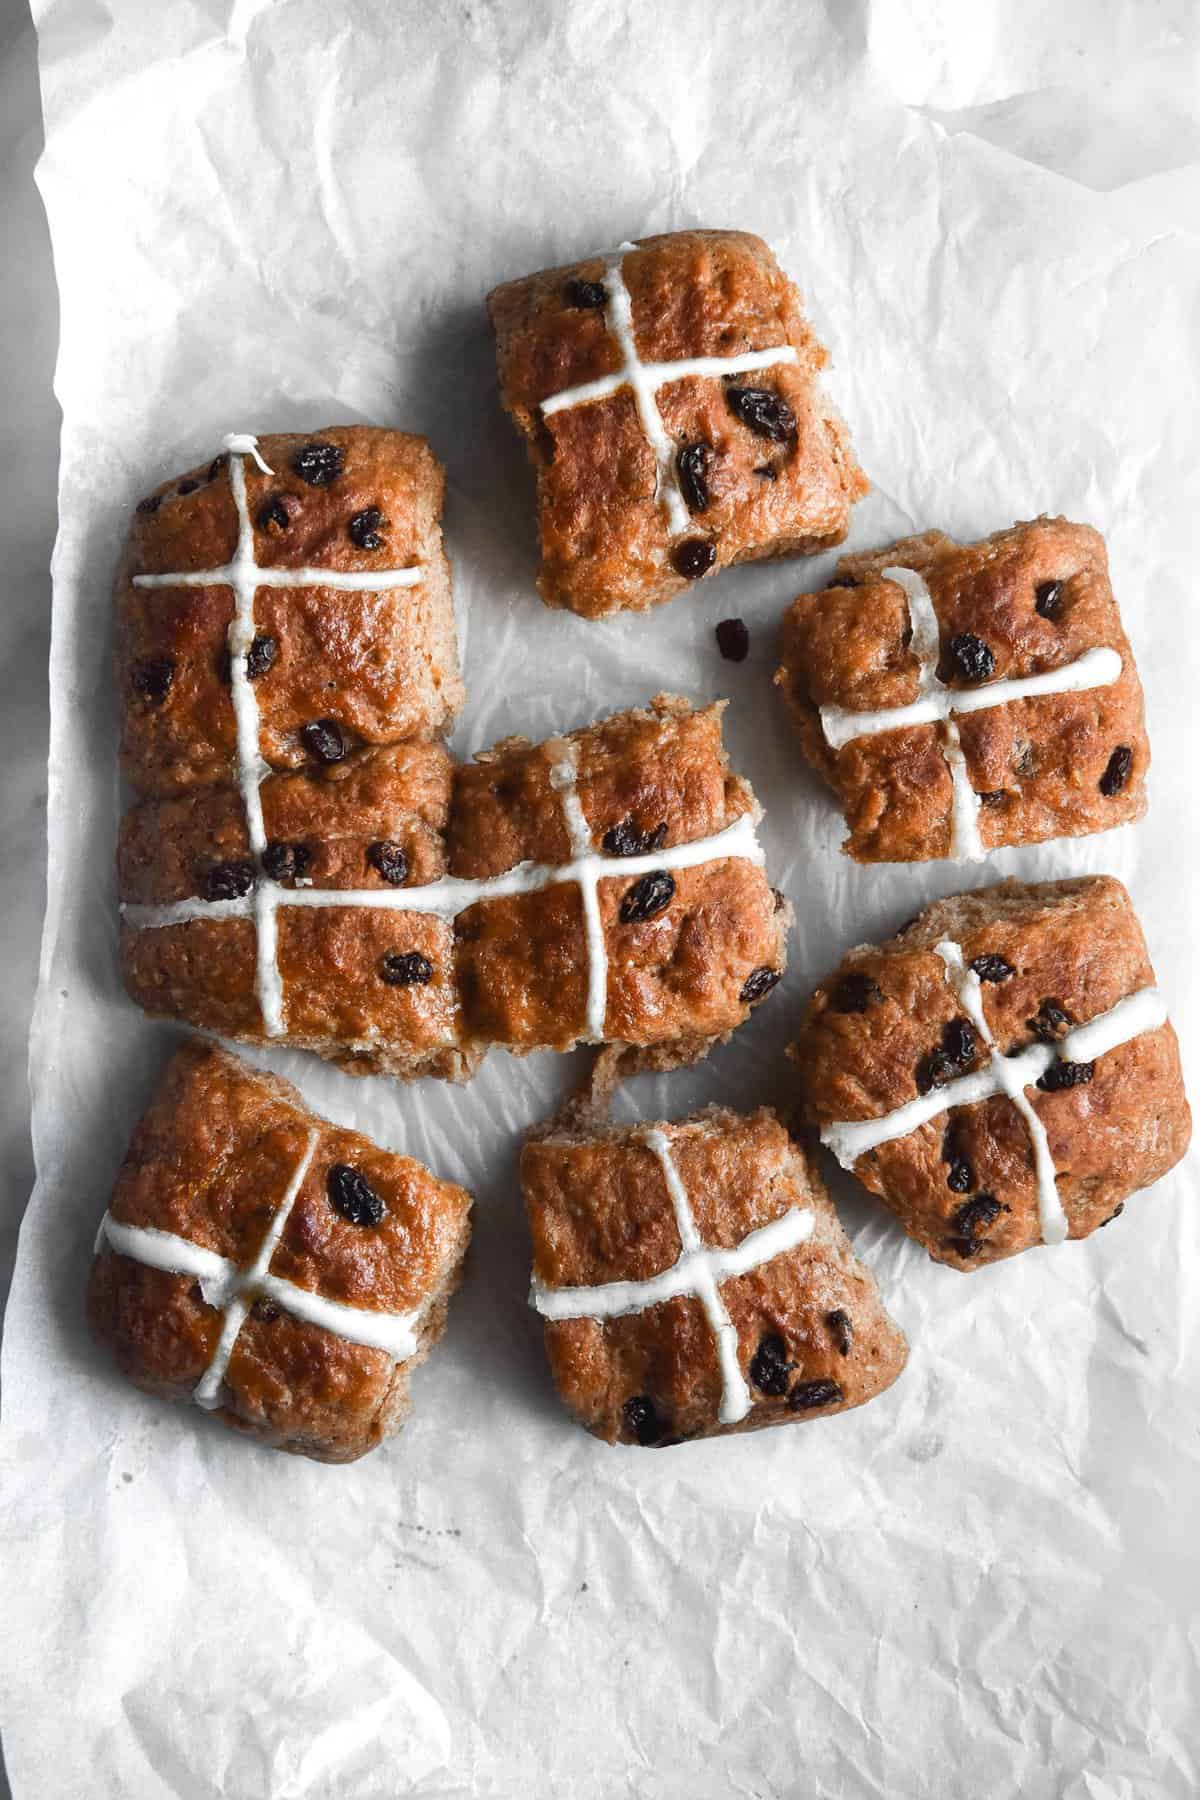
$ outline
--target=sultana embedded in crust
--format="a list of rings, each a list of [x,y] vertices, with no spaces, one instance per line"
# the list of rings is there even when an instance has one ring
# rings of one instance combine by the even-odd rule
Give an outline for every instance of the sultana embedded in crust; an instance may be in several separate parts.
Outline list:
[[[522,1153],[521,1177],[533,1243],[533,1303],[544,1316],[546,1353],[563,1404],[590,1431],[607,1441],[655,1447],[818,1417],[862,1404],[892,1385],[908,1354],[903,1336],[884,1310],[874,1279],[854,1255],[814,1167],[767,1108],[747,1117],[714,1108],[677,1124],[568,1130],[552,1127],[531,1137]],[[700,1257],[742,1254],[746,1266],[729,1276],[713,1263],[720,1326],[731,1348],[723,1362],[712,1316],[688,1279],[671,1298],[657,1300],[655,1283],[682,1257],[679,1200],[673,1199],[667,1170],[678,1182]],[[599,1297],[610,1283],[625,1283],[617,1316],[594,1316]]]
[[[1128,894],[1109,876],[1028,885],[1014,882],[937,902],[888,942],[855,948],[814,995],[791,1051],[803,1114],[860,1182],[880,1197],[935,1260],[968,1271],[1050,1240],[1085,1237],[1120,1214],[1131,1195],[1161,1179],[1183,1156],[1191,1131],[1178,1048]],[[1032,1121],[994,1078],[998,1059],[1027,1078],[1020,1089]],[[907,1129],[922,1105],[930,1117]],[[1048,1159],[1039,1178],[1039,1139]]]
[[[784,618],[779,684],[808,759],[837,795],[847,824],[844,852],[862,862],[977,858],[998,847],[1104,830],[1142,816],[1150,755],[1137,670],[1111,587],[1103,539],[1088,527],[1046,516],[965,545],[934,531],[871,553],[841,557],[829,589],[799,596]],[[888,715],[921,699],[922,670],[911,600],[889,570],[910,570],[925,586],[937,620],[936,695],[975,704],[994,685],[1031,678],[1062,690],[1075,679],[1097,682],[1075,691],[1048,691],[951,715],[950,723],[898,724],[853,736],[855,715]],[[830,721],[841,727],[844,741],[833,741]]]
[[[132,1138],[98,1240],[86,1298],[91,1328],[135,1386],[166,1399],[195,1399],[228,1424],[268,1445],[328,1462],[353,1461],[399,1430],[410,1408],[409,1376],[443,1334],[448,1298],[458,1284],[469,1235],[470,1195],[407,1157],[383,1151],[361,1134],[335,1128],[308,1111],[291,1084],[253,1069],[221,1049],[194,1041],[177,1051]],[[407,1338],[402,1355],[356,1336],[375,1333],[401,1326]],[[273,1231],[278,1236],[256,1277],[227,1290],[219,1286],[254,1267]],[[310,1295],[323,1308],[319,1323],[305,1305]]]
[[[650,237],[616,252],[505,283],[489,294],[503,404],[521,433],[537,472],[541,559],[538,588],[546,604],[591,618],[653,606],[683,591],[709,572],[751,559],[818,552],[845,539],[851,507],[868,490],[843,423],[820,388],[819,375],[828,358],[803,315],[800,298],[761,239],[743,232],[695,230]],[[783,351],[788,359],[722,377],[720,370],[663,382],[653,389],[655,444],[629,384],[576,404],[546,405],[623,367],[621,310],[627,294],[633,345],[643,366]]]
[[[259,713],[259,754],[275,770],[306,766],[323,727],[326,747],[339,738],[342,750],[442,735],[463,703],[450,579],[440,526],[445,473],[424,439],[373,426],[339,426],[308,434],[274,434],[258,439],[258,457],[274,472],[266,475],[253,455],[241,455],[254,561],[271,575],[308,569],[384,583],[389,571],[418,571],[416,585],[385,585],[353,592],[326,585],[260,586],[254,595],[254,635],[246,660]],[[145,795],[166,795],[235,778],[236,732],[227,637],[235,606],[230,584],[141,586],[136,578],[223,569],[237,552],[239,528],[228,452],[147,494],[135,510],[117,585],[117,679],[123,710],[121,761],[126,779]]]

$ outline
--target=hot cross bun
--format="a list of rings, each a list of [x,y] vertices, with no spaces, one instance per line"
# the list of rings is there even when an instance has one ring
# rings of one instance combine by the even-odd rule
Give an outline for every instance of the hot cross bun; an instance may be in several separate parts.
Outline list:
[[[623,609],[642,610],[670,598],[715,569],[758,558],[814,553],[844,540],[852,504],[868,490],[843,425],[817,380],[828,357],[802,313],[800,297],[760,238],[743,232],[692,230],[651,237],[613,252],[502,284],[487,301],[496,336],[502,402],[523,436],[537,472],[542,561],[537,587],[546,603],[593,619]]]
[[[888,1388],[905,1366],[906,1340],[885,1311],[872,1275],[854,1255],[815,1168],[767,1108],[748,1117],[714,1107],[684,1122],[633,1126],[552,1126],[533,1134],[522,1152],[521,1175],[533,1243],[532,1305],[544,1316],[546,1349],[556,1387],[569,1410],[588,1430],[611,1443],[657,1446],[809,1419],[858,1406]]]
[[[1104,541],[1090,527],[1042,517],[964,546],[935,530],[872,553],[841,557],[829,589],[799,596],[784,620],[781,666],[776,677],[795,722],[805,754],[840,799],[848,830],[843,850],[858,861],[979,860],[995,847],[1099,831],[1141,816],[1149,757],[1140,682],[1110,583]]]
[[[1083,877],[1028,886],[1014,882],[936,902],[886,943],[855,948],[815,993],[792,1050],[804,1115],[842,1164],[895,1212],[908,1232],[937,1260],[967,1271],[1037,1245],[1085,1237],[1120,1213],[1131,1194],[1156,1182],[1182,1158],[1191,1132],[1177,1044],[1127,892],[1111,877]]]
[[[122,1373],[147,1393],[194,1402],[263,1443],[327,1462],[353,1461],[399,1429],[410,1408],[409,1376],[443,1334],[448,1298],[457,1287],[469,1236],[470,1195],[408,1158],[383,1151],[361,1134],[337,1129],[309,1112],[291,1084],[253,1069],[221,1049],[194,1040],[176,1053],[134,1134],[98,1235],[86,1301],[92,1330],[114,1353]]]

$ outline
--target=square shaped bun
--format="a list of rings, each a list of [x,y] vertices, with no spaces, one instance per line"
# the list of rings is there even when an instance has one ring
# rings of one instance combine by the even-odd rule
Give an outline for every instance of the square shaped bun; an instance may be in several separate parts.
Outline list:
[[[97,1241],[86,1301],[91,1328],[135,1386],[164,1398],[197,1400],[223,1421],[274,1447],[329,1462],[353,1461],[399,1429],[409,1409],[409,1374],[443,1334],[448,1298],[458,1284],[469,1235],[470,1195],[409,1158],[384,1151],[360,1134],[335,1128],[307,1110],[295,1088],[212,1046],[194,1040],[175,1053],[130,1145]]]
[[[934,530],[882,550],[840,558],[829,589],[799,596],[784,619],[781,667],[776,675],[806,756],[838,796],[848,829],[843,851],[858,861],[979,860],[996,847],[1100,831],[1141,816],[1149,757],[1140,682],[1110,583],[1104,541],[1090,527],[1042,517],[965,546]],[[924,706],[926,717],[905,718],[905,710]]]
[[[651,237],[613,253],[507,282],[489,295],[503,403],[524,438],[537,473],[542,563],[537,585],[546,604],[594,619],[621,610],[643,610],[670,598],[710,571],[757,558],[816,553],[845,539],[852,504],[868,490],[843,425],[817,380],[828,357],[803,315],[799,295],[761,239],[744,232],[692,230]],[[634,351],[643,368],[640,397],[618,374]]]
[[[883,1307],[873,1276],[855,1257],[814,1167],[767,1108],[747,1117],[719,1107],[678,1123],[563,1131],[554,1127],[526,1142],[520,1172],[533,1242],[533,1303],[545,1316],[545,1342],[553,1379],[566,1406],[588,1430],[609,1442],[658,1446],[797,1421],[858,1406],[890,1386],[905,1365],[906,1341]]]
[[[1138,921],[1123,885],[1107,876],[1028,885],[1012,882],[937,902],[886,943],[857,947],[816,991],[792,1049],[804,1114],[844,1165],[884,1201],[934,1259],[966,1271],[1048,1241],[1085,1237],[1121,1212],[1128,1197],[1158,1180],[1181,1159],[1190,1137],[1190,1120],[1175,1034],[1167,1019]]]

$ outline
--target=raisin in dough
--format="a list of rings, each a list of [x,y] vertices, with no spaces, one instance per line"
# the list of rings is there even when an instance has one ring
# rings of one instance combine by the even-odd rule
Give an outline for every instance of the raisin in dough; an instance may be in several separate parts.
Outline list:
[[[135,1131],[98,1236],[86,1301],[95,1337],[112,1349],[122,1373],[147,1393],[196,1403],[268,1445],[328,1462],[353,1461],[399,1430],[409,1409],[409,1375],[443,1333],[448,1300],[458,1283],[469,1236],[470,1195],[408,1158],[385,1152],[357,1133],[337,1129],[309,1112],[290,1083],[253,1070],[225,1051],[193,1040],[172,1057],[154,1100]]]
[[[816,553],[845,539],[851,505],[868,490],[843,425],[817,379],[828,358],[804,317],[797,292],[760,238],[736,231],[682,231],[503,284],[487,300],[496,338],[502,401],[524,438],[537,472],[542,561],[538,584],[544,602],[593,619],[623,609],[641,610],[669,599],[712,570],[757,558]]]
[[[143,801],[123,821],[119,861],[123,972],[129,992],[146,1010],[252,1042],[273,1041],[317,1052],[354,1072],[465,1079],[493,1043],[518,1052],[606,1040],[655,1049],[659,1067],[696,1059],[770,993],[784,965],[790,911],[768,885],[754,829],[760,812],[749,786],[730,773],[721,742],[720,705],[695,712],[685,701],[661,697],[654,703],[541,745],[514,738],[457,770],[439,746],[420,743],[362,752],[333,767],[267,775],[258,787],[266,845],[256,859],[240,795],[228,788],[196,788],[172,799]]]
[[[1099,831],[1141,816],[1149,756],[1140,683],[1109,580],[1104,542],[1095,530],[1060,519],[1039,518],[965,546],[936,531],[838,562],[830,588],[798,597],[785,616],[778,683],[793,717],[805,754],[839,798],[849,832],[842,849],[858,861],[979,860],[995,847]]]
[[[197,572],[226,570],[239,550],[239,505],[233,482],[241,476],[253,560],[275,584],[254,590],[246,661],[257,711],[257,752],[272,769],[303,768],[314,762],[313,738],[322,726],[326,751],[440,736],[463,703],[448,565],[440,525],[445,473],[423,439],[375,427],[352,426],[260,438],[255,453],[225,451],[210,463],[157,488],[135,511],[117,585],[119,691],[123,700],[122,771],[137,791],[154,796],[237,779],[237,732],[228,640],[236,603],[229,581],[194,585]],[[189,584],[162,584],[172,571],[193,577]]]
[[[662,1445],[811,1418],[857,1406],[890,1386],[905,1365],[906,1341],[884,1309],[873,1277],[854,1255],[814,1168],[768,1109],[747,1117],[716,1107],[682,1123],[627,1127],[549,1128],[525,1144],[520,1172],[533,1242],[533,1304],[545,1317],[545,1343],[553,1377],[565,1405],[588,1430],[611,1443]]]
[[[1177,1046],[1128,894],[1112,877],[1085,877],[1030,886],[1013,882],[936,903],[884,945],[856,947],[815,994],[792,1050],[805,1115],[840,1161],[895,1212],[906,1230],[937,1260],[966,1271],[1045,1242],[1084,1237],[1120,1213],[1128,1196],[1160,1179],[1184,1154],[1191,1130]]]

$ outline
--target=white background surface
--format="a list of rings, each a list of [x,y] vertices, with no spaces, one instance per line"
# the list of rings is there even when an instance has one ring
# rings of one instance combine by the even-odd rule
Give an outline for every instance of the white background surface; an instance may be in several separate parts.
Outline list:
[[[86,1342],[78,1312],[94,1219],[171,1034],[138,1018],[115,982],[111,849],[116,817],[108,584],[130,503],[163,475],[212,452],[226,430],[312,427],[357,415],[427,432],[450,470],[447,518],[470,696],[455,748],[577,724],[666,686],[731,697],[729,740],[767,805],[769,865],[800,914],[788,981],[703,1070],[634,1091],[644,1112],[784,1095],[783,1047],[807,990],[847,944],[889,929],[934,895],[993,878],[1110,870],[1130,882],[1188,1053],[1196,1049],[1197,970],[1182,927],[1193,908],[1197,356],[1197,18],[1188,3],[1110,7],[1096,43],[1085,4],[744,6],[704,20],[693,6],[518,6],[40,0],[50,147],[43,170],[63,294],[64,502],[56,565],[51,920],[34,1052],[41,1187],[28,1216],[5,1342],[7,1604],[0,1622],[10,1772],[16,1794],[654,1796],[1011,1794],[1142,1800],[1196,1791],[1198,1410],[1196,1169],[1178,1173],[1090,1243],[962,1277],[937,1268],[844,1182],[844,1214],[913,1345],[911,1367],[891,1396],[835,1421],[648,1457],[608,1450],[569,1426],[552,1399],[524,1294],[528,1259],[513,1171],[520,1127],[552,1110],[571,1073],[561,1059],[493,1060],[464,1092],[358,1083],[280,1056],[313,1101],[467,1181],[479,1195],[476,1252],[443,1349],[416,1381],[416,1418],[400,1442],[347,1471],[271,1457],[123,1388]],[[530,480],[497,400],[482,295],[496,279],[689,223],[746,226],[771,238],[835,353],[834,387],[876,491],[855,517],[856,547],[936,524],[970,536],[1046,508],[1091,520],[1108,534],[1116,587],[1146,680],[1155,763],[1149,820],[1135,831],[998,856],[988,870],[857,870],[836,856],[837,818],[802,766],[768,686],[780,607],[829,562],[734,572],[648,618],[593,627],[542,611],[533,594]],[[752,658],[736,670],[715,657],[712,622],[736,611],[752,625]]]

